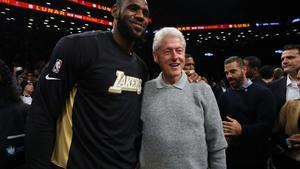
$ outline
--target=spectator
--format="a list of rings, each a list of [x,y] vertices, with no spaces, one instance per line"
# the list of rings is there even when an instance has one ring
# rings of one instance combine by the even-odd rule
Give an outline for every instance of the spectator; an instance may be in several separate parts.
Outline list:
[[[27,113],[29,106],[22,102],[17,94],[15,84],[13,83],[13,79],[12,74],[9,69],[7,65],[0,58],[0,91],[1,95],[0,100],[0,167],[4,169],[15,169],[24,166],[25,161],[24,154],[24,147],[25,125],[25,121]]]
[[[202,79],[202,77],[198,75],[196,71],[195,70],[195,63],[193,58],[191,54],[186,53],[185,56],[185,65],[183,69],[189,78],[189,81],[193,81],[192,79],[197,79],[194,81],[198,82],[200,82]]]
[[[33,83],[29,80],[25,80],[27,79],[23,80],[21,84],[22,90],[22,95],[20,97],[23,102],[27,104],[31,105],[32,99],[32,95],[34,91],[34,87]]]
[[[267,65],[263,66],[260,70],[260,74],[263,81],[267,84],[271,83],[273,81],[274,67],[270,65]]]
[[[297,71],[300,66],[300,44],[293,44],[289,45],[285,45],[283,48],[283,52],[281,56],[281,64],[283,69],[286,76],[275,81],[270,84],[270,87],[276,100],[277,107],[276,111],[278,116],[277,122],[274,127],[273,139],[274,145],[274,150],[272,156],[272,161],[274,166],[278,169],[285,169],[289,168],[290,169],[299,168],[299,162],[297,159],[289,157],[288,153],[283,153],[284,148],[288,146],[286,140],[287,136],[293,137],[294,132],[289,132],[287,133],[285,128],[285,132],[276,129],[281,128],[286,126],[281,124],[280,123],[280,116],[284,118],[287,114],[285,106],[296,111],[292,113],[298,114],[296,113],[297,108],[296,104],[287,103],[287,101],[300,99],[300,86],[298,86],[299,80],[297,77]],[[278,151],[277,147],[284,147]],[[292,123],[290,124],[285,124],[288,126],[293,125]],[[299,103],[296,101],[292,101],[290,102]]]
[[[220,112],[223,119],[223,125],[224,133],[228,143],[228,148],[226,149],[227,169],[267,169],[267,160],[270,154],[268,147],[268,139],[271,135],[271,131],[275,117],[275,102],[271,92],[268,88],[262,86],[252,82],[251,80],[246,77],[246,68],[243,61],[240,57],[233,56],[225,60],[224,67],[225,74],[230,86],[230,88],[220,96],[219,103]]]
[[[274,70],[274,74],[273,77],[274,75],[273,80],[274,81],[278,79],[280,79],[284,77],[284,72],[282,68],[275,68]]]
[[[260,70],[262,63],[261,65],[261,61],[258,57],[254,56],[248,56],[243,59],[243,60],[246,67],[246,77],[250,79],[253,83],[256,83],[260,85],[266,86],[266,83],[261,79],[259,70]]]

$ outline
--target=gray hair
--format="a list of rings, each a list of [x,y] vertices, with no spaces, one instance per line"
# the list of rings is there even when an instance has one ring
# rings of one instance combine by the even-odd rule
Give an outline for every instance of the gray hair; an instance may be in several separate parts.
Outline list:
[[[153,42],[152,50],[153,52],[158,50],[160,48],[161,44],[163,38],[167,36],[178,37],[181,42],[184,48],[186,48],[186,42],[182,33],[177,29],[173,27],[165,27],[156,32],[154,37]]]

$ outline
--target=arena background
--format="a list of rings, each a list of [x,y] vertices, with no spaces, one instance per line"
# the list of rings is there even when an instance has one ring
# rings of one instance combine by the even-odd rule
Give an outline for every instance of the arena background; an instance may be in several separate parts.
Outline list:
[[[185,1],[177,0],[148,0],[151,22],[147,30],[145,43],[140,43],[136,45],[136,50],[148,65],[152,77],[155,77],[159,71],[158,66],[152,62],[151,48],[153,35],[155,31],[164,26],[173,26],[179,28],[184,34],[187,41],[187,52],[193,55],[196,61],[197,72],[210,78],[216,80],[224,78],[223,67],[223,63],[224,59],[230,56],[235,55],[243,57],[250,55],[258,56],[262,60],[263,64],[271,64],[276,67],[280,66],[280,53],[283,45],[290,43],[300,43],[300,19],[299,10],[295,0],[262,1],[254,0],[228,0],[224,1],[216,0],[189,0]],[[9,0],[0,0],[0,57],[10,65],[17,65],[30,68],[40,61],[48,61],[52,49],[58,40],[65,35],[95,30],[111,30],[111,23],[113,19],[110,14],[110,7],[114,4],[114,0],[90,0],[86,1],[78,0],[23,0],[19,1]]]

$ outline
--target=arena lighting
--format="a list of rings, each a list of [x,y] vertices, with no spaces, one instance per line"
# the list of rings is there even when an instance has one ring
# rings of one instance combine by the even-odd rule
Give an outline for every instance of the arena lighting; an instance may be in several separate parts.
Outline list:
[[[110,9],[112,8],[108,7],[98,4],[82,0],[66,0],[68,1],[79,4],[85,6],[98,9],[110,12],[112,10]]]
[[[280,49],[276,50],[275,51],[276,54],[281,54],[283,51]]]
[[[28,3],[23,2],[19,1],[11,0],[0,0],[0,3],[27,9],[33,10],[41,12],[53,14],[62,16],[72,18],[95,23],[104,25],[108,26],[112,26],[112,23],[113,22],[102,19],[86,16],[78,14],[76,14],[64,11],[46,7]]]
[[[210,57],[214,55],[213,53],[208,52],[203,55]]]
[[[300,18],[297,18],[293,19],[291,23],[295,23],[300,22]]]
[[[255,23],[255,26],[258,27],[271,26],[280,26],[280,23],[278,22],[274,22],[270,23]]]
[[[212,25],[196,26],[189,26],[177,27],[178,30],[183,31],[190,31],[201,30],[205,30],[222,29],[233,29],[248,28],[250,27],[250,23],[242,23],[238,24],[228,24]]]
[[[79,4],[85,6],[97,9],[106,11],[111,12],[111,8],[103,5],[97,4],[95,3],[82,0],[66,0],[68,1]],[[150,17],[148,20],[149,24],[150,22],[151,24],[152,20]]]

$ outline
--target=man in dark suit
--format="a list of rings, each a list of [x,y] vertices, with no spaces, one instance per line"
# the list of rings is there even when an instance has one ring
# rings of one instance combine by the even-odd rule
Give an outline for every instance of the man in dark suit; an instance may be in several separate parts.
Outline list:
[[[287,80],[287,76],[284,76],[284,77],[273,82],[269,85],[270,88],[275,98],[276,102],[276,109],[278,113],[280,109],[286,101]]]
[[[281,65],[286,75],[282,78],[271,83],[270,88],[272,91],[276,101],[276,111],[279,115],[280,110],[286,101],[296,99],[300,99],[300,87],[296,84],[300,82],[297,78],[297,71],[300,66],[300,44],[295,44],[289,45],[284,46],[283,51],[281,58]],[[294,161],[296,160],[291,159],[285,155],[284,151],[288,150],[288,142],[286,141],[288,137],[282,132],[273,133],[272,141],[275,143],[276,147],[281,147],[280,151],[273,151],[273,163],[277,169],[281,169],[286,168],[293,169],[295,165],[297,169],[300,165],[300,162]],[[279,123],[276,123],[274,127],[276,129]]]
[[[281,64],[283,69],[286,74],[284,77],[271,83],[270,85],[270,89],[271,89],[276,100],[277,106],[277,112],[280,112],[279,111],[282,106],[286,101],[286,100],[295,99],[300,99],[299,88],[297,85],[297,70],[300,65],[300,44],[291,44],[293,45],[288,45],[284,46],[283,51],[281,58]]]

